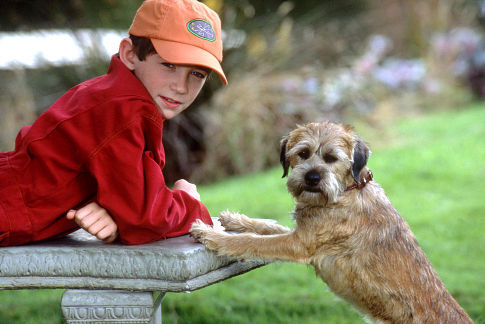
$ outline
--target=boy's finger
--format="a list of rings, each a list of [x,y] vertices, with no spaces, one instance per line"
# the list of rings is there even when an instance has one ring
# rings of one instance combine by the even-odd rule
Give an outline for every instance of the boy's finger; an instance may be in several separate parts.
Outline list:
[[[116,240],[117,236],[118,235],[112,235],[108,237],[103,239],[99,239],[101,240],[105,243],[112,243]]]
[[[81,208],[80,210],[84,210],[91,211],[101,208],[96,202],[91,202]]]
[[[116,234],[114,234],[108,237],[109,238],[103,239],[104,244],[105,243],[113,243],[116,239],[118,235]]]
[[[87,209],[84,207],[76,211],[75,216],[76,219],[81,220],[87,217],[92,214],[92,211],[89,209]]]
[[[93,235],[98,236],[101,231],[106,227],[106,224],[98,221],[93,223],[87,228],[86,229],[89,233]]]
[[[100,230],[96,236],[99,239],[105,242],[106,243],[110,243],[114,241],[118,235],[117,229],[116,226],[107,226]]]
[[[76,219],[75,217],[76,223],[85,229],[89,228],[91,226],[99,220],[98,216],[95,214],[91,214],[93,213],[83,216],[81,214],[81,218],[76,212]]]
[[[102,230],[97,233],[96,237],[100,240],[104,241],[105,242],[109,241],[109,240],[113,234],[109,229],[105,227]]]
[[[82,218],[85,217],[90,214],[94,213],[98,213],[101,211],[99,210],[104,210],[96,203],[94,202],[92,202],[88,204],[79,209],[76,213],[78,218]]]
[[[76,212],[75,210],[69,210],[66,215],[67,219],[72,220],[74,219]]]

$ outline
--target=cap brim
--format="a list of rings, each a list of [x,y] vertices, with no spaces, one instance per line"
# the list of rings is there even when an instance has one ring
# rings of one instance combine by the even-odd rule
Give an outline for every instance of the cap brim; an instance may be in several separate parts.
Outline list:
[[[193,65],[205,67],[215,71],[220,77],[224,84],[228,84],[226,77],[218,60],[213,55],[201,48],[195,46],[182,43],[156,39],[151,39],[153,45],[158,54],[165,60],[171,63],[187,65]]]

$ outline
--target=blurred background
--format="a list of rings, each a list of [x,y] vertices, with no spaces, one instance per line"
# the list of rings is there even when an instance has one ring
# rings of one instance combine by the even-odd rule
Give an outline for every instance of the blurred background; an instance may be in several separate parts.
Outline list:
[[[290,1],[268,0],[208,0],[204,2],[219,13],[223,21],[225,53],[223,65],[230,83],[225,88],[216,76],[211,78],[195,104],[185,113],[166,124],[164,139],[167,156],[166,176],[169,183],[182,177],[198,183],[207,183],[227,176],[263,170],[278,163],[279,139],[299,123],[327,119],[352,123],[366,123],[376,128],[399,116],[417,114],[427,111],[461,107],[485,95],[485,46],[482,23],[485,15],[485,4],[477,0],[308,0]],[[17,131],[23,126],[30,124],[68,89],[85,80],[106,73],[111,55],[117,52],[119,41],[125,37],[133,16],[142,0],[37,0],[2,0],[0,6],[0,151],[11,151]]]
[[[289,216],[294,204],[286,189],[279,165],[279,139],[299,123],[327,119],[353,124],[374,151],[369,166],[397,209],[410,225],[418,240],[450,292],[478,323],[485,323],[485,236],[484,195],[483,176],[485,172],[485,102],[485,2],[477,0],[312,0],[287,1],[266,0],[206,0],[207,4],[218,12],[222,19],[225,52],[223,66],[230,83],[225,86],[213,75],[194,105],[175,119],[164,124],[164,144],[168,159],[164,172],[168,184],[181,177],[204,185],[197,187],[212,216],[228,208],[254,217],[272,218],[285,225],[294,226]],[[117,52],[120,40],[125,36],[141,0],[0,0],[0,151],[10,151],[20,127],[30,124],[68,89],[88,79],[106,73],[111,56]],[[172,294],[162,303],[165,323],[363,323],[362,318],[345,302],[335,297],[316,277],[311,267],[296,264],[276,263],[189,294]],[[55,290],[0,291],[0,323],[63,323],[58,302],[63,291]]]

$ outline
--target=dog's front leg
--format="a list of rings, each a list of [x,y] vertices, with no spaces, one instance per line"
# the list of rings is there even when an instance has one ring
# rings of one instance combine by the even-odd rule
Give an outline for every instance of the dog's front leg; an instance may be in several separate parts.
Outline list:
[[[274,222],[267,220],[256,219],[250,218],[245,215],[233,212],[224,211],[219,214],[219,220],[222,225],[227,231],[248,232],[256,233],[261,235],[282,234],[289,233],[291,230],[287,227],[280,225]]]
[[[197,220],[192,226],[190,231],[192,236],[204,244],[207,248],[216,252],[220,255],[232,256],[242,259],[259,259],[271,261],[277,260],[304,263],[309,263],[310,257],[308,250],[294,232],[290,232],[285,234],[271,235],[259,235],[252,233],[230,234],[223,231],[217,230]]]

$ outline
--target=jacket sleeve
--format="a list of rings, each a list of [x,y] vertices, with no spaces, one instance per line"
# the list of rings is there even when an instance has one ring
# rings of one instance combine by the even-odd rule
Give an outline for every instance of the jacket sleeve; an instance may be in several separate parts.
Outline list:
[[[135,122],[123,129],[92,154],[88,168],[97,181],[97,202],[109,211],[118,226],[121,242],[125,244],[139,244],[151,242],[171,237],[187,234],[191,225],[197,218],[208,224],[212,224],[209,212],[203,204],[184,191],[176,190],[171,190],[166,186],[162,172],[163,161],[156,161],[154,153],[147,148],[144,129]]]

